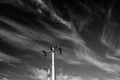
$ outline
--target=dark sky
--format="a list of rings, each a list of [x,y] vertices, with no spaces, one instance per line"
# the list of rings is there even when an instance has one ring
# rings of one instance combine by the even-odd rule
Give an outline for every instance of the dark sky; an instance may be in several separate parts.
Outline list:
[[[120,18],[119,14],[120,14],[119,8],[120,2],[117,0],[102,0],[98,1],[94,0],[0,0],[0,80],[47,80],[47,69],[49,69],[51,65],[51,55],[52,54],[48,53],[45,59],[43,51],[50,52],[50,44],[57,44],[57,49],[62,48],[62,53],[60,56],[59,52],[55,54],[56,74],[57,80],[119,80],[120,78],[120,23]]]

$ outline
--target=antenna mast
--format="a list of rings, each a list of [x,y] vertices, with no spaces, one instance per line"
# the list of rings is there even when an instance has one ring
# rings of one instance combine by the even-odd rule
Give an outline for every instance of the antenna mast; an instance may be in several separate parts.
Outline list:
[[[55,44],[50,44],[50,47],[51,51],[49,52],[43,51],[44,55],[45,53],[45,58],[47,53],[51,53],[52,54],[51,58],[52,56],[52,80],[55,80],[55,54],[59,52],[60,55],[62,53],[62,49],[60,48],[57,49],[57,45]]]
[[[55,45],[50,45],[51,49],[52,59],[52,80],[55,80],[55,48],[57,48],[57,46]]]

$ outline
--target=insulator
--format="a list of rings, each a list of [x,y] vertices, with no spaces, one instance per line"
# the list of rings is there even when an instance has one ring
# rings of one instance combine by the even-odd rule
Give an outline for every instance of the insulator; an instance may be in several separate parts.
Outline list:
[[[47,54],[47,52],[43,50],[42,52],[44,53],[44,57],[46,58]]]
[[[47,56],[47,54],[44,54],[45,59]]]
[[[47,52],[43,50],[42,52],[45,54]]]
[[[62,54],[62,49],[60,47],[59,50],[60,54]]]

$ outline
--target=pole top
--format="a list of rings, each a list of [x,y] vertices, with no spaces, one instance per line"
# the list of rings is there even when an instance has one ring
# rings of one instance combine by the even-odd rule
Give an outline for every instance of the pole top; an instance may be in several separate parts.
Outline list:
[[[55,44],[50,44],[50,47],[51,51],[55,51],[55,48],[57,48],[57,45]]]

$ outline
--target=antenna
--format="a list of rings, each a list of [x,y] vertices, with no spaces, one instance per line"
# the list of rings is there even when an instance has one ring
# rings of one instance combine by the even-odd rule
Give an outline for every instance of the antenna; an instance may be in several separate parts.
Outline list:
[[[43,50],[44,56],[46,59],[47,54],[50,53],[52,54],[51,58],[52,56],[52,65],[51,63],[52,67],[52,80],[55,80],[55,54],[59,52],[59,54],[62,54],[62,49],[61,48],[57,48],[57,45],[55,44],[50,44],[50,50],[52,51],[48,52],[47,52]],[[48,80],[49,80],[49,79],[48,78]]]

